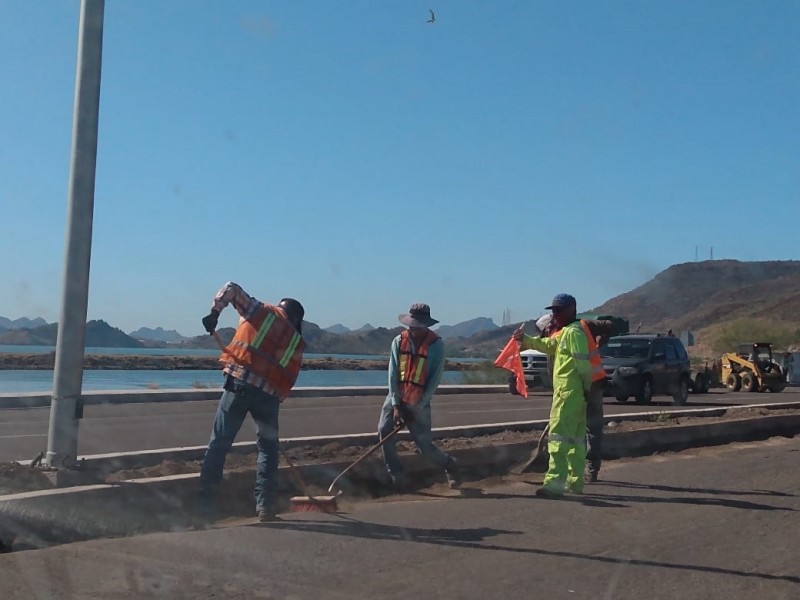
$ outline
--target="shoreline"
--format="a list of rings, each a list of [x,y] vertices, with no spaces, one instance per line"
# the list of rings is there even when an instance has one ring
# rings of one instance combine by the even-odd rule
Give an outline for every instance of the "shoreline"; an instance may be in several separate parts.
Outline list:
[[[220,369],[220,361],[215,357],[170,356],[118,355],[93,355],[84,356],[83,366],[84,370],[215,370]],[[339,359],[329,357],[323,358],[304,359],[302,370],[372,370],[379,371],[388,369],[388,360],[362,359]],[[0,358],[0,370],[54,370],[55,353],[37,354],[11,353],[1,353]],[[464,363],[457,360],[447,359],[445,369],[451,371],[475,370],[485,367],[484,363]]]

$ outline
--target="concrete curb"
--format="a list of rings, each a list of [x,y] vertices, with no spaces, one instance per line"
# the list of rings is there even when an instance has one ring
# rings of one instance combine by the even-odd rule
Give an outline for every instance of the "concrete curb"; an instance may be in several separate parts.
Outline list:
[[[190,528],[197,522],[193,510],[197,473],[125,482],[115,485],[106,484],[30,492],[0,497],[0,540],[7,542],[16,538],[14,549],[34,548],[101,537],[113,537]],[[800,415],[771,415],[732,421],[671,426],[622,432],[608,431],[604,441],[604,457],[611,458],[643,456],[656,452],[669,451],[741,441],[763,440],[775,436],[791,437],[800,432]],[[478,477],[501,473],[531,450],[532,441],[452,451],[469,475]],[[221,516],[252,516],[253,510],[252,489],[254,481],[254,469],[226,473],[218,505],[225,508]],[[350,495],[376,496],[386,494],[383,467],[378,459],[365,461],[342,486],[349,493],[342,498],[344,503]],[[348,463],[302,464],[303,475],[319,494]],[[403,460],[412,478],[422,486],[443,478],[442,469],[434,468],[419,455],[404,455]],[[286,496],[298,493],[286,468],[280,469],[280,492]]]
[[[123,452],[81,456],[85,466],[104,474],[117,470],[153,466],[167,460],[186,461],[202,460],[206,449],[204,445],[198,446],[170,448],[131,452]],[[439,440],[460,437],[476,437],[495,434],[505,431],[525,432],[542,430],[548,422],[544,420],[536,420],[448,427],[433,429],[433,440]],[[311,436],[280,439],[282,448],[289,449],[304,446],[321,446],[336,443],[344,447],[370,445],[377,442],[376,432],[327,436]],[[705,417],[721,416],[732,407],[716,407],[673,411],[653,411],[634,413],[626,413],[605,417],[605,423],[647,420],[674,416]],[[255,442],[236,442],[230,451],[235,454],[250,454],[257,451]],[[800,408],[800,402],[754,405],[769,410]],[[411,439],[408,432],[401,432],[397,438],[402,441]],[[32,461],[16,461],[27,466]]]

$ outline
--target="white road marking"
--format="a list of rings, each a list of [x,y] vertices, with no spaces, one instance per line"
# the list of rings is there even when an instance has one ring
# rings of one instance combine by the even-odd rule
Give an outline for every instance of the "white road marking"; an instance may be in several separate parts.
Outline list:
[[[545,410],[549,412],[549,408],[546,409],[544,408],[537,409],[532,407],[522,407],[520,408],[498,409],[472,410],[466,411],[448,411],[449,414],[459,414],[482,413],[489,413],[512,412],[526,411],[537,410]]]
[[[24,438],[29,437],[47,437],[47,434],[23,434],[19,435],[16,435],[0,436],[0,439]]]

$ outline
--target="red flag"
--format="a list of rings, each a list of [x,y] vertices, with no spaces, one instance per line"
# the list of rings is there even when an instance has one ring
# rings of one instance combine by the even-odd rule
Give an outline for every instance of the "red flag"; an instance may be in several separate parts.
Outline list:
[[[517,392],[522,396],[527,398],[527,388],[524,376],[520,354],[520,348],[519,343],[515,339],[511,338],[494,362],[495,366],[508,370],[515,376]]]

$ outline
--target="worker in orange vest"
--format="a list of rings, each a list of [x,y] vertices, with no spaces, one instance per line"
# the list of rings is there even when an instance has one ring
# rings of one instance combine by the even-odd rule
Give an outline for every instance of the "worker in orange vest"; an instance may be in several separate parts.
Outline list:
[[[389,392],[381,410],[378,428],[380,438],[384,439],[398,426],[405,424],[418,449],[428,460],[444,469],[450,487],[457,488],[461,481],[455,458],[441,451],[432,441],[431,401],[441,378],[445,361],[444,342],[430,327],[439,322],[430,316],[430,308],[427,304],[417,303],[411,306],[408,313],[399,315],[398,320],[408,328],[395,337],[391,345],[388,373]],[[398,456],[394,438],[386,441],[382,449],[385,463],[393,484],[397,490],[405,489],[408,485],[405,469]]]
[[[217,293],[213,300],[211,311],[202,321],[204,328],[211,334],[215,333],[220,312],[231,303],[241,317],[233,339],[223,350],[220,358],[225,376],[224,390],[218,406],[209,443],[200,471],[200,495],[201,509],[208,513],[213,512],[217,491],[221,481],[226,456],[248,413],[252,416],[255,423],[258,453],[255,492],[256,513],[261,521],[269,521],[275,518],[279,455],[279,435],[278,416],[281,403],[289,394],[297,379],[301,366],[305,343],[301,335],[304,310],[299,301],[286,297],[276,305],[264,303],[249,295],[237,283],[227,282]]]

